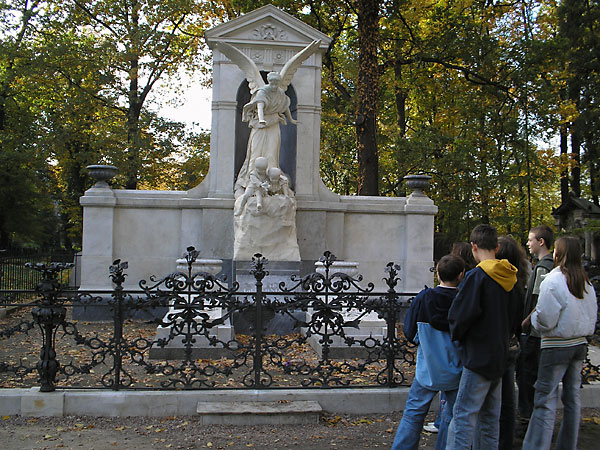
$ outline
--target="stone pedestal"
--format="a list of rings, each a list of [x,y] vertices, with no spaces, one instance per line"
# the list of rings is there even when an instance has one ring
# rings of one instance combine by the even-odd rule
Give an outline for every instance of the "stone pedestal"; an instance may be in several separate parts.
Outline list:
[[[362,311],[357,310],[347,311],[341,311],[344,322],[350,322],[360,317],[360,324],[358,328],[352,327],[344,327],[343,330],[346,336],[359,340],[364,340],[370,338],[375,339],[381,342],[387,334],[387,329],[386,322],[378,317],[375,312],[371,312],[364,315]],[[342,337],[336,335],[329,338],[333,341],[329,348],[329,358],[334,359],[351,359],[355,358],[366,359],[369,357],[368,349],[358,344],[350,346],[346,343]],[[348,261],[335,261],[329,269],[329,277],[336,273],[343,273],[351,277],[357,276],[359,263]],[[323,344],[318,341],[323,337],[314,334],[309,337],[308,341],[311,346],[321,358],[323,355]],[[316,262],[315,265],[317,273],[325,274],[325,268],[323,262]],[[307,312],[306,322],[310,322],[312,318],[313,310]],[[306,328],[302,331],[306,332]]]
[[[190,355],[194,359],[217,359],[223,357],[233,357],[232,351],[224,348],[220,345],[214,346],[209,344],[209,338],[215,337],[220,341],[226,343],[234,339],[235,335],[231,324],[231,320],[227,319],[224,323],[211,328],[208,337],[196,334],[192,336],[193,342]],[[184,326],[182,334],[178,334],[169,339],[173,326],[165,327],[159,326],[154,339],[156,343],[160,339],[169,340],[167,346],[161,347],[155,343],[152,347],[149,355],[150,359],[185,359],[186,346],[183,342],[186,338]],[[223,260],[209,259],[199,259],[192,263],[191,275],[203,272],[215,275],[221,271]],[[223,308],[207,308],[202,310],[198,310],[197,323],[207,320],[212,322],[223,317]],[[177,271],[184,273],[188,272],[188,265],[186,259],[177,259]],[[163,322],[170,322],[169,315],[179,312],[172,305],[163,318]],[[190,301],[198,296],[191,294]],[[181,324],[183,320],[179,319],[176,323]],[[208,315],[208,319],[199,315]]]
[[[300,262],[292,261],[269,261],[266,267],[268,274],[262,281],[263,285],[263,291],[269,299],[282,299],[284,295],[273,295],[272,293],[281,292],[279,286],[282,281],[288,288],[293,285],[290,279],[292,275],[298,276],[300,272]],[[275,314],[272,308],[263,307],[262,312],[263,334],[270,334],[283,335],[296,332],[300,332],[300,328],[295,327],[295,320],[304,320],[305,315],[304,311],[292,311],[290,315]],[[251,261],[234,261],[234,275],[240,286],[238,292],[256,292],[256,280],[251,271]],[[251,309],[234,314],[234,325],[236,333],[247,334],[255,334],[256,310]]]
[[[244,261],[251,260],[255,253],[260,253],[269,260],[286,261],[301,261],[297,239],[296,224],[296,202],[294,198],[280,195],[265,196],[262,202],[262,209],[257,209],[257,197],[249,198],[242,213],[234,218],[234,237],[233,258],[237,261]],[[240,196],[236,201],[236,209],[241,199]]]

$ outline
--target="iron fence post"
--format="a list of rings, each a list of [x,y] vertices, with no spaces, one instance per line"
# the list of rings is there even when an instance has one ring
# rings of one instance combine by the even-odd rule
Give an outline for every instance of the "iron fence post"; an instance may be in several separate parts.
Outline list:
[[[117,258],[109,268],[109,276],[115,285],[112,295],[114,302],[114,322],[113,326],[114,330],[113,343],[113,359],[114,381],[112,388],[114,390],[119,390],[121,386],[122,352],[121,352],[123,329],[123,284],[127,275],[123,272],[128,266],[128,262],[122,262]]]
[[[263,330],[262,311],[262,304],[264,299],[263,290],[262,292],[263,285],[262,281],[268,272],[264,270],[264,266],[269,262],[260,253],[256,253],[252,259],[252,267],[251,272],[255,278],[256,282],[255,310],[256,314],[255,331],[255,345],[253,362],[254,376],[254,384],[255,388],[262,388],[261,376],[263,370],[262,351]]]
[[[61,285],[57,278],[59,273],[71,265],[52,263],[47,265],[39,263],[35,264],[26,263],[26,266],[41,273],[42,279],[35,289],[42,295],[41,305],[33,308],[32,313],[35,323],[39,326],[42,333],[42,348],[40,352],[40,359],[36,366],[38,372],[41,392],[51,392],[55,390],[55,384],[56,376],[60,368],[60,364],[56,358],[55,339],[57,329],[64,322],[66,315],[66,308],[58,303],[58,298],[60,294]]]
[[[385,272],[389,275],[384,280],[388,286],[386,307],[385,308],[388,345],[386,350],[387,368],[387,383],[388,387],[395,387],[397,384],[394,375],[396,350],[398,347],[398,339],[396,333],[397,295],[395,288],[400,278],[397,276],[400,269],[399,265],[389,262],[386,266]]]

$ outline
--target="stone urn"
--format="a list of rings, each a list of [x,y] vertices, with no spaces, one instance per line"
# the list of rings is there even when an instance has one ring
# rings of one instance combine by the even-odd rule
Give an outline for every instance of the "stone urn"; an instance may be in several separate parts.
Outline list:
[[[405,183],[407,188],[413,190],[411,195],[416,196],[425,196],[423,191],[428,188],[432,177],[428,175],[424,174],[419,174],[415,175],[408,175],[404,177]]]
[[[115,176],[117,172],[117,167],[110,165],[90,165],[86,167],[90,175],[96,182],[93,188],[110,188],[107,182]]]

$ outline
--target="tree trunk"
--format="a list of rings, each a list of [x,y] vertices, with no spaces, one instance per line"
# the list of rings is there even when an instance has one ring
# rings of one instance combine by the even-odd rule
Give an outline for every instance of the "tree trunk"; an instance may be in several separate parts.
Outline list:
[[[561,170],[560,181],[561,203],[565,203],[568,199],[569,193],[569,176],[568,169],[565,165],[565,168]],[[561,157],[565,158],[568,153],[568,134],[566,125],[562,125],[560,129],[560,151]],[[563,161],[564,164],[566,161]]]
[[[598,206],[600,187],[598,161],[598,144],[594,142],[592,130],[590,126],[587,126],[589,136],[586,136],[586,154],[589,168],[590,186],[592,202]]]
[[[127,115],[127,131],[128,143],[127,166],[124,171],[126,175],[126,189],[136,189],[141,166],[140,156],[141,136],[141,131],[139,128],[139,119],[141,108],[138,101],[132,101],[131,99]]]
[[[377,129],[376,125],[379,78],[379,72],[377,56],[377,50],[379,39],[379,14],[380,0],[358,0],[359,59],[356,126],[358,159],[358,194],[375,196],[379,195],[378,183],[379,179],[378,168]]]
[[[141,167],[140,154],[141,139],[139,125],[139,118],[141,110],[141,105],[139,91],[139,57],[137,48],[131,48],[130,66],[129,75],[130,79],[128,97],[129,102],[127,114],[127,132],[128,144],[127,167],[125,168],[126,180],[126,189],[136,189],[139,175]],[[131,43],[136,42],[139,19],[139,11],[136,4],[132,9],[132,15],[131,19],[132,27],[132,36]]]
[[[574,165],[571,171],[571,181],[570,185],[571,189],[578,198],[581,194],[580,183],[581,170],[580,169],[580,155],[581,141],[580,120],[578,117],[573,124],[571,132],[571,152]]]
[[[571,176],[570,185],[571,189],[578,198],[581,194],[580,185],[580,164],[581,132],[582,121],[581,116],[574,120],[571,126],[571,150],[573,166],[571,170]],[[574,102],[578,111],[581,112],[580,94],[581,90],[578,84],[578,80],[571,80],[569,86],[569,99]]]
[[[404,138],[406,133],[406,104],[407,94],[401,85],[402,81],[402,66],[397,59],[394,64],[395,86],[395,100],[397,112],[397,124],[399,128],[401,136]]]

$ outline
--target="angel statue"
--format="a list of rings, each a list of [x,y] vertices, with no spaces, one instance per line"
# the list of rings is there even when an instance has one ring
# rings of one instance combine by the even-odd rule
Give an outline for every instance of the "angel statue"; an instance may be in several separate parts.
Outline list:
[[[284,94],[296,71],[303,61],[313,54],[322,42],[318,39],[310,44],[290,59],[284,66],[280,72],[269,72],[266,85],[258,68],[252,60],[241,51],[229,44],[221,42],[216,45],[218,49],[241,69],[245,72],[251,95],[251,100],[243,108],[241,121],[248,122],[251,130],[247,146],[247,154],[236,181],[234,190],[236,198],[243,194],[250,181],[250,173],[255,170],[255,162],[258,157],[265,157],[268,163],[268,168],[279,168],[280,136],[280,123],[287,124],[287,119],[292,124],[296,125],[297,121],[292,118],[289,107],[290,99]]]

